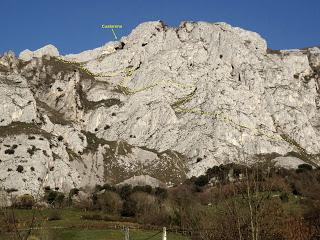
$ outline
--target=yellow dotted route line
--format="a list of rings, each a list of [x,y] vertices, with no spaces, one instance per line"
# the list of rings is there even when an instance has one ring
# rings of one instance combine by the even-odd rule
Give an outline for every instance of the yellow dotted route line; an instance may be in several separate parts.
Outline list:
[[[256,128],[253,128],[237,123],[222,112],[218,114],[214,112],[203,111],[198,109],[190,109],[179,107],[193,98],[194,92],[186,97],[179,101],[178,101],[177,105],[172,107],[178,112],[190,113],[197,114],[203,116],[213,117],[231,125],[236,126],[243,129],[247,129],[253,132],[253,134],[257,136],[261,135],[273,140],[277,142],[286,142],[297,148],[299,152],[309,157],[309,154],[294,141],[288,138],[285,138],[275,134],[271,129],[266,130],[272,132],[272,135],[268,134],[263,131]],[[126,74],[120,82],[119,86],[124,87],[128,94],[133,94],[147,90],[157,86],[161,84],[167,85],[174,86],[185,89],[190,88],[196,89],[196,86],[191,84],[186,84],[175,81],[169,80],[164,80],[154,84],[138,89],[131,89],[126,86],[128,82],[132,79],[131,77],[135,70],[132,67],[127,69],[109,73],[107,75],[99,74],[95,74],[90,71],[86,68],[82,66],[82,63],[77,62],[73,61],[69,61],[59,58],[55,57],[55,59],[64,63],[77,65],[81,70],[94,77],[111,77],[118,76],[124,73]]]
[[[74,64],[78,66],[81,70],[85,72],[89,75],[93,77],[113,77],[118,76],[124,73],[125,75],[121,81],[120,80],[119,86],[126,88],[126,89],[130,94],[134,94],[140,92],[150,89],[162,84],[167,85],[171,85],[185,89],[188,88],[194,88],[194,85],[181,83],[176,81],[168,80],[164,80],[154,84],[138,89],[130,89],[126,86],[127,84],[131,79],[131,77],[135,70],[131,67],[132,68],[128,68],[116,72],[112,72],[107,74],[95,74],[86,68],[82,66],[82,63],[77,62],[73,61],[69,61],[59,58],[55,57],[55,59],[61,62],[68,64]]]
[[[297,149],[300,153],[309,159],[309,162],[311,157],[313,160],[317,160],[315,158],[309,155],[306,151],[306,150],[301,147],[293,140],[283,135],[278,135],[273,131],[269,129],[265,130],[273,133],[272,135],[265,132],[265,131],[255,128],[253,128],[237,123],[226,115],[221,112],[222,113],[217,113],[204,111],[196,109],[189,109],[178,107],[176,108],[177,112],[191,113],[206,116],[213,117],[222,121],[232,126],[250,130],[253,134],[257,136],[261,135],[266,137],[277,142],[286,142]],[[310,164],[314,164],[313,162]]]
[[[272,134],[274,135],[270,135],[261,130],[257,129],[258,128],[253,128],[237,123],[228,116],[222,113],[219,113],[204,111],[196,109],[187,109],[179,107],[176,108],[177,112],[191,113],[200,115],[212,117],[220,120],[228,124],[239,127],[239,128],[251,130],[253,133],[254,131],[254,135],[263,135],[270,139],[277,141],[285,141],[279,136],[274,133]],[[274,131],[271,130],[266,130],[272,132]]]
[[[117,76],[124,72],[124,71],[113,72],[113,73],[107,75],[99,74],[95,74],[91,72],[91,71],[84,67],[83,68],[83,63],[81,63],[73,61],[68,61],[57,57],[53,57],[57,60],[64,63],[69,64],[73,64],[78,66],[81,70],[85,72],[89,75],[95,77],[110,77]]]
[[[261,135],[266,137],[277,142],[286,142],[297,149],[300,154],[307,158],[310,162],[310,164],[317,166],[311,159],[317,161],[317,159],[311,156],[306,151],[306,150],[301,147],[293,140],[287,137],[276,135],[273,131],[268,129],[271,133],[272,131],[273,135],[268,134],[263,131],[256,128],[253,128],[237,123],[227,116],[222,113],[217,114],[213,112],[209,112],[195,109],[187,109],[178,107],[175,109],[179,112],[191,113],[201,115],[213,117],[222,121],[232,126],[250,130],[253,134],[257,136]]]

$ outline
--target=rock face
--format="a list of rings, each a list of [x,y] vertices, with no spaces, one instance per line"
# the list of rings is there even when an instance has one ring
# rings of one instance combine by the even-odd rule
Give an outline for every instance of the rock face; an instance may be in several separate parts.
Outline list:
[[[23,122],[30,123],[36,119],[36,103],[31,91],[28,87],[26,79],[17,74],[10,74],[6,76],[0,76],[0,93],[1,91],[0,100],[1,104],[0,111],[0,126],[4,126],[8,125],[13,122]]]
[[[59,56],[59,52],[57,48],[54,46],[50,44],[49,44],[33,52],[28,49],[27,49],[23,51],[19,54],[19,58],[22,60],[27,61],[31,60],[33,57],[38,58],[40,58],[45,55],[54,56]]]
[[[142,175],[138,176],[134,176],[118,184],[119,185],[123,185],[140,186],[144,186],[149,185],[153,187],[153,188],[162,187],[166,187],[166,184],[165,184],[161,182],[157,179],[149,176],[150,175]]]
[[[95,49],[65,56],[58,56],[58,51],[53,47],[41,49],[34,52],[23,51],[17,60],[11,52],[0,58],[0,141],[0,179],[5,189],[16,188],[19,193],[36,192],[44,186],[60,189],[67,192],[70,188],[92,186],[106,182],[119,183],[135,176],[148,175],[168,184],[178,183],[188,176],[199,175],[214,165],[230,162],[253,162],[264,158],[287,157],[282,159],[298,159],[313,165],[319,165],[320,141],[319,128],[320,124],[319,113],[320,48],[275,51],[268,49],[265,41],[259,35],[224,23],[184,22],[177,28],[171,28],[160,21],[142,23],[128,36]]]
[[[276,166],[278,166],[289,169],[297,169],[299,165],[304,164],[304,163],[301,159],[294,157],[276,157],[276,158],[272,160],[274,161]]]

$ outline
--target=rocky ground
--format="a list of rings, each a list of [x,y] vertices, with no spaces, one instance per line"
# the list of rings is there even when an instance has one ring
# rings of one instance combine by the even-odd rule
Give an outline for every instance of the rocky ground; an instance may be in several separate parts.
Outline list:
[[[76,54],[61,56],[55,46],[49,45],[36,51],[24,50],[18,58],[11,52],[5,53],[0,59],[0,183],[2,187],[20,193],[36,193],[46,185],[66,192],[73,188],[86,187],[107,182],[118,183],[136,176],[148,175],[168,185],[178,183],[189,176],[201,174],[208,168],[218,164],[230,162],[246,162],[281,157],[281,161],[285,166],[302,161],[319,166],[320,141],[319,100],[320,62],[320,49],[316,47],[307,49],[274,51],[267,48],[266,41],[257,34],[224,23],[184,22],[177,28],[172,28],[159,21],[142,23],[128,36],[95,49]]]

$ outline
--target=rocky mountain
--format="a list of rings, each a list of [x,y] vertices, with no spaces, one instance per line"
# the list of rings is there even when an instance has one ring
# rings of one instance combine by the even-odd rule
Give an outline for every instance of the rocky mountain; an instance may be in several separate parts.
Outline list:
[[[168,27],[162,21],[141,23],[129,36],[95,49],[76,54],[61,56],[55,46],[49,45],[36,51],[24,50],[18,58],[11,52],[5,53],[0,59],[0,183],[3,188],[15,191],[19,194],[28,193],[36,194],[45,186],[67,192],[72,188],[88,187],[107,182],[115,184],[142,176],[159,184],[155,179],[168,185],[178,183],[189,176],[202,174],[208,168],[218,164],[232,162],[247,162],[279,158],[285,163],[303,161],[315,166],[319,165],[320,141],[320,92],[319,88],[320,74],[320,49],[316,47],[303,49],[277,51],[268,49],[266,41],[256,33],[233,27],[225,23],[184,22],[177,28]]]

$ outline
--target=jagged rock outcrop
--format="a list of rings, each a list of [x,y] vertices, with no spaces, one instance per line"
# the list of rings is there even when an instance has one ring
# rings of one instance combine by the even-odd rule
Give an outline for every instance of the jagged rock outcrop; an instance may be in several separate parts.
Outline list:
[[[46,185],[67,191],[75,187],[93,186],[104,182],[118,183],[138,175],[148,175],[168,184],[178,183],[187,176],[200,175],[208,168],[218,164],[230,162],[248,162],[279,157],[282,162],[299,159],[313,165],[319,165],[320,142],[319,128],[320,124],[319,113],[320,48],[275,51],[268,49],[265,41],[259,35],[224,23],[184,22],[177,28],[170,28],[160,21],[142,23],[128,36],[96,49],[60,57],[54,49],[21,54],[18,60],[11,52],[0,58],[0,101],[0,122],[0,180],[7,189],[15,186],[20,192],[36,192],[38,188]]]
[[[50,44],[49,44],[35,51],[30,51],[32,50],[27,49],[23,51],[19,54],[19,58],[22,60],[27,61],[31,60],[33,58],[40,58],[45,55],[52,56],[59,56],[59,52],[58,49],[54,46]]]
[[[85,62],[93,60],[98,58],[101,59],[104,57],[113,53],[119,49],[123,48],[122,47],[122,43],[118,41],[116,42],[109,42],[103,46],[98,48],[92,49],[94,50],[89,50],[82,52],[78,54],[69,54],[65,56],[64,55],[64,59],[71,61],[81,62]]]

